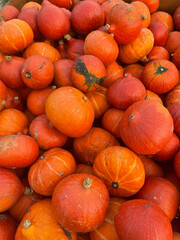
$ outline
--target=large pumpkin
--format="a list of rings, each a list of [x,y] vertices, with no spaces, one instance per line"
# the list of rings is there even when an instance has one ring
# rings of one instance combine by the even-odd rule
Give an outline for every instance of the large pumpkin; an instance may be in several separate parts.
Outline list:
[[[54,90],[54,92],[50,94],[47,100],[45,105],[45,109],[47,116],[49,120],[59,131],[68,136],[73,137],[80,137],[84,135],[89,131],[92,126],[94,119],[94,110],[91,104],[85,95],[79,90],[73,87],[61,87],[61,88]]]

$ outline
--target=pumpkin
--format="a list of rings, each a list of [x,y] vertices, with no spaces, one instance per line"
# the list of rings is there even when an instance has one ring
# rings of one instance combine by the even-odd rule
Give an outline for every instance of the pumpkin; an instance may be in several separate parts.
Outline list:
[[[57,89],[52,92],[49,96],[46,101],[45,106],[45,111],[48,119],[53,125],[56,128],[66,136],[75,137],[80,137],[84,135],[89,131],[92,126],[94,119],[94,110],[90,102],[84,94],[79,90],[73,87],[66,86]]]
[[[8,214],[7,213],[3,213],[1,214],[0,215],[0,239],[3,240],[14,240],[15,233],[16,231],[17,225],[13,218]]]
[[[52,205],[53,211],[59,223],[62,226],[76,232],[89,232],[93,230],[103,223],[107,213],[109,205],[109,196],[108,191],[106,187],[102,181],[98,178],[92,175],[86,174],[71,174],[59,182],[56,187],[53,193],[52,198]]]
[[[25,21],[18,19],[12,19],[6,22],[2,21],[0,21],[0,52],[4,53],[5,54],[13,54],[18,52],[24,49],[30,44],[32,43],[34,36],[33,32],[31,28]]]
[[[97,2],[91,1],[80,1],[77,5],[73,7],[71,15],[71,21],[72,27],[76,33],[83,35],[86,35],[92,31],[97,29],[99,27],[103,26],[105,20],[104,13],[101,7]],[[87,8],[88,10],[88,15],[87,12]]]
[[[175,156],[173,165],[174,167],[175,172],[179,179],[180,177],[180,151],[178,151]]]
[[[28,119],[28,128],[33,119],[35,119],[35,116],[30,112],[32,111],[30,111],[26,108],[24,111],[24,113]]]
[[[68,34],[63,37],[68,41],[67,54],[69,59],[74,60],[78,57],[83,55],[85,54],[84,51],[84,40],[80,39],[77,39],[73,38]]]
[[[151,25],[158,22],[161,23],[162,23],[167,27],[169,32],[173,31],[174,29],[174,25],[172,16],[168,13],[163,11],[158,11],[154,12],[151,16],[151,20],[150,25]]]
[[[6,103],[7,95],[7,89],[4,83],[0,80],[0,111],[3,109]]]
[[[175,26],[175,27],[179,32],[180,28],[180,15],[179,17],[180,11],[180,7],[177,7],[177,8],[174,13],[173,18]]]
[[[145,178],[152,177],[164,177],[164,173],[163,170],[160,165],[159,165],[152,159],[144,155],[140,155],[140,154],[138,155],[142,162],[144,166],[145,172]]]
[[[156,153],[153,157],[156,161],[165,161],[172,160],[174,157],[176,153],[179,149],[180,145],[179,139],[175,133],[173,133],[171,138],[168,144],[160,151]]]
[[[24,110],[24,103],[23,99],[18,90],[13,88],[7,87],[6,86],[6,91],[7,93],[6,98],[6,102],[4,108],[7,109],[12,108],[22,111]]]
[[[42,42],[34,42],[27,47],[23,53],[23,56],[25,59],[33,55],[41,55],[48,58],[52,63],[54,63],[58,60],[61,59],[61,56],[58,50],[52,46],[46,43]]]
[[[165,106],[168,107],[173,104],[180,104],[180,86],[178,86],[180,85],[176,86],[166,95],[165,102]]]
[[[142,59],[152,50],[154,43],[154,37],[152,33],[149,29],[146,28],[142,28],[139,35],[138,36],[135,40],[128,44],[121,44],[119,47],[119,60],[127,64],[130,64],[135,63]]]
[[[30,8],[21,9],[21,10],[18,16],[18,19],[20,19],[28,23],[31,28],[33,31],[34,35],[34,39],[39,40],[37,39],[42,39],[42,36],[39,30],[37,23],[37,17],[39,13],[39,9],[37,5],[34,6]]]
[[[168,50],[169,54],[173,54],[175,51],[180,45],[180,32],[178,31],[173,31],[169,33],[167,41],[166,40],[165,48]]]
[[[115,61],[111,63],[106,66],[106,76],[104,81],[103,82],[102,86],[108,88],[111,83],[117,79],[124,76],[124,70],[122,66],[120,65]]]
[[[173,120],[170,114],[166,108],[160,103],[156,101],[148,100],[140,100],[129,107],[124,113],[120,123],[119,130],[122,139],[126,146],[133,150],[135,152],[139,154],[146,154],[144,155],[156,153],[164,148],[168,143],[171,139],[174,127],[173,126]]]
[[[45,199],[40,201],[39,201],[34,204],[30,206],[29,211],[25,214],[18,227],[16,232],[15,239],[16,240],[36,240],[37,238],[45,240],[53,239],[56,240],[62,239],[65,240],[70,240],[68,239],[76,240],[76,233],[70,231],[60,226],[56,220],[52,211],[51,200],[52,199]]]
[[[67,49],[67,45],[69,44],[65,43],[62,39],[58,42],[58,50],[61,56],[61,59],[67,59],[68,58]]]
[[[106,71],[105,67],[103,63],[98,57],[91,55],[84,55],[75,59],[71,72],[71,78],[73,86],[74,86],[84,92],[87,92],[95,90],[102,85],[106,75]]]
[[[174,88],[178,82],[179,78],[179,73],[175,65],[171,62],[167,60],[163,59],[157,59],[159,60],[154,60],[148,63],[145,67],[142,74],[141,79],[141,80],[145,86],[148,90],[152,91],[157,94],[162,94],[167,92]]]
[[[107,88],[105,88],[101,86],[97,89],[93,91],[89,92],[86,93],[87,98],[88,98],[92,105],[94,109],[95,115],[95,119],[100,118],[111,106],[107,99]]]
[[[120,207],[118,212],[115,217],[115,227],[119,240],[147,240],[149,237],[149,240],[157,240],[161,239],[168,240],[172,240],[173,235],[172,231],[172,227],[168,218],[165,214],[161,208],[154,203],[150,201],[142,199],[135,199],[133,200],[127,201]],[[130,214],[133,212],[135,214]]]
[[[41,4],[40,4],[36,2],[35,2],[30,1],[26,3],[22,6],[21,11],[28,8],[33,8],[31,7],[37,6],[39,10],[42,8]]]
[[[158,9],[159,5],[159,0],[139,0],[139,1],[144,3],[144,5],[145,3],[148,8],[151,14],[152,13],[154,12]],[[136,2],[138,0],[132,0],[132,2]]]
[[[121,0],[108,0],[104,1],[101,5],[101,9],[102,8],[104,12],[104,13],[106,19],[107,15],[112,8],[113,7],[117,4],[121,3],[123,1]]]
[[[93,31],[86,36],[84,46],[84,51],[86,55],[93,55],[99,58],[103,63],[106,66],[112,63],[117,59],[119,51],[118,45],[114,39],[114,38],[111,34],[98,30],[94,30],[96,31]]]
[[[120,138],[119,127],[120,122],[122,117],[124,113],[124,111],[119,109],[113,108],[111,108],[107,110],[102,117],[101,122],[103,128],[108,131],[117,138]]]
[[[173,119],[174,125],[174,129],[175,133],[179,136],[177,137],[180,137],[180,123],[179,119],[180,111],[180,105],[179,103],[175,103],[171,105],[167,108],[171,115]]]
[[[35,55],[28,57],[23,64],[21,68],[21,76],[26,86],[33,89],[42,89],[46,87],[50,84],[53,79],[54,73],[54,67],[52,62],[47,58],[41,55]]]
[[[86,174],[90,174],[94,175],[93,168],[92,166],[85,164],[77,164],[76,167],[76,172],[74,173],[79,174],[83,174],[81,173]]]
[[[72,86],[71,75],[71,70],[74,62],[72,60],[68,59],[60,59],[62,60],[58,60],[54,65],[54,83],[57,87],[66,86]]]
[[[150,177],[148,178],[147,178],[143,186],[140,190],[136,196],[136,198],[143,199],[154,202],[155,203],[163,210],[171,222],[175,216],[178,210],[179,202],[179,192],[175,185],[166,179],[159,177]]]
[[[144,99],[149,100],[157,101],[162,104],[163,104],[163,102],[161,98],[158,96],[160,95],[158,95],[153,92],[149,90],[146,90],[146,98]]]
[[[179,61],[180,53],[180,45],[175,51],[172,58],[172,62],[175,64],[178,69],[180,69],[180,59]]]
[[[16,133],[27,134],[28,132],[28,120],[25,114],[18,110],[11,108],[7,109],[5,109],[1,112],[0,113],[0,137],[2,137],[7,135],[18,134]]]
[[[1,183],[0,188],[0,211],[1,213],[7,210],[12,207],[23,193],[25,189],[19,178],[13,173],[10,171],[6,169],[0,168],[0,179]]]
[[[129,106],[138,101],[141,100],[145,99],[146,95],[146,90],[144,86],[140,80],[136,78],[131,76],[131,74],[127,73],[125,76],[116,80],[108,87],[107,94],[107,100],[111,103],[113,107],[124,110],[128,108]]]
[[[156,22],[156,23],[150,25],[149,28],[153,34],[154,38],[154,46],[164,46],[167,40],[169,33],[168,29],[164,24],[160,22]]]
[[[26,135],[9,135],[0,138],[0,166],[8,168],[9,167],[25,167],[30,165],[34,162],[35,162],[37,158],[39,153],[39,149],[38,145],[35,140],[31,137]]]
[[[63,149],[59,148],[51,148],[51,149],[40,156],[36,163],[32,165],[29,171],[28,176],[28,180],[30,185],[33,190],[40,194],[47,196],[51,196],[55,188],[59,181],[60,181],[67,176],[74,173],[76,169],[76,165],[75,160],[71,153]],[[48,179],[52,179],[49,182]]]
[[[4,82],[6,86],[14,88],[21,88],[25,86],[25,85],[21,77],[21,68],[24,62],[24,58],[13,56],[5,56],[5,60],[0,64],[0,79]]]
[[[37,24],[40,31],[43,36],[48,39],[53,40],[57,40],[62,37],[70,31],[70,23],[69,19],[65,13],[58,7],[53,4],[46,4],[48,5],[43,5],[37,16]],[[58,18],[58,22],[57,20]]]
[[[54,147],[60,147],[64,146],[67,141],[68,137],[63,134],[56,129],[48,120],[46,115],[44,114],[42,114],[35,118],[31,123],[29,127],[29,132],[31,136],[35,139],[41,149],[47,150]]]
[[[105,183],[108,190],[111,196],[120,197],[128,197],[133,195],[138,192],[143,185],[145,180],[145,174],[144,167],[141,161],[137,155],[127,148],[119,146],[111,146],[102,150],[96,157],[93,166],[93,170],[96,176],[100,178]],[[131,184],[130,186],[129,181]]]
[[[18,14],[19,14],[19,10],[15,7],[11,5],[5,5],[5,6],[1,8],[0,13],[0,18],[4,21],[6,21],[17,18]]]
[[[119,144],[115,137],[112,134],[101,128],[96,127],[92,127],[90,131],[85,135],[79,138],[75,138],[73,142],[73,147],[74,153],[77,158],[80,162],[91,164],[93,164],[98,153],[102,151],[104,149],[110,146],[118,146]]]
[[[151,18],[150,11],[146,4],[141,1],[132,1],[131,5],[135,7],[137,9],[141,16],[142,22],[142,26],[143,28],[147,28],[149,26]]]
[[[135,64],[131,64],[125,65],[124,70],[125,68],[124,72],[125,74],[128,73],[132,75],[132,76],[136,78],[141,79],[141,75],[144,68],[144,66],[138,63],[133,63]]]
[[[147,56],[148,63],[150,61],[161,59],[169,60],[169,53],[164,47],[158,46],[154,46]]]
[[[55,0],[50,0],[48,1],[55,5],[61,8],[66,8],[67,9],[71,8],[72,4],[73,6],[73,1],[71,0],[67,0],[69,1],[65,0],[61,1]]]
[[[119,208],[125,201],[125,199],[121,198],[115,198],[111,197],[109,203],[109,209],[107,214],[105,220],[102,225],[101,225],[97,228],[91,232],[90,233],[90,239],[93,240],[102,240],[103,238],[107,240],[119,240],[119,239],[115,230],[114,223],[114,218]]]
[[[137,9],[133,6],[129,4],[124,2],[121,2],[117,4],[112,8],[111,9],[107,15],[106,20],[106,25],[107,23],[109,28],[108,33],[113,33],[115,39],[118,44],[128,44],[132,42],[137,38],[140,33],[142,26],[142,21],[141,16]]]
[[[42,114],[45,114],[45,104],[48,97],[56,88],[55,86],[48,87],[43,89],[38,90],[34,90],[28,95],[27,100],[27,106],[30,111],[36,116],[38,116]]]

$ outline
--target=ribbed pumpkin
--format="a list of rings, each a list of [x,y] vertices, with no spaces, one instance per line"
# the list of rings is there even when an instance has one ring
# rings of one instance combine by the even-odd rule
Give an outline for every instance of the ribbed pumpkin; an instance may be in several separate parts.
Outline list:
[[[14,240],[15,234],[17,228],[17,224],[13,218],[7,213],[4,213],[0,214],[0,239],[3,240]]]
[[[0,52],[4,53],[5,54],[13,54],[18,52],[24,49],[30,44],[32,43],[34,36],[33,32],[31,28],[25,21],[18,19],[13,19],[6,22],[1,21],[0,24]]]
[[[120,134],[123,141],[127,146],[135,152],[141,154],[151,154],[156,153],[161,150],[167,145],[171,138],[174,128],[173,124],[173,120],[167,109],[160,103],[156,101],[146,100],[140,100],[129,107],[125,112],[121,120],[119,128]]]
[[[169,60],[170,57],[168,51],[167,52],[166,48],[159,46],[154,46],[147,56],[147,60],[150,61],[161,59],[164,59]]]
[[[96,157],[93,166],[93,170],[96,176],[98,176],[105,183],[108,190],[111,196],[120,197],[128,197],[133,195],[138,192],[143,185],[145,180],[145,172],[144,167],[139,157],[133,152],[127,148],[119,146],[112,146],[106,148],[99,153]]]
[[[110,146],[118,146],[119,144],[115,137],[107,131],[101,128],[93,127],[92,127],[90,131],[85,135],[79,138],[74,139],[73,143],[73,147],[74,153],[77,158],[80,162],[91,164],[93,164],[96,157],[98,153],[102,151],[104,149]]]
[[[72,154],[66,150],[59,148],[51,148],[50,150],[46,152],[37,160],[35,164],[32,165],[29,171],[28,176],[29,183],[32,189],[38,193],[47,196],[51,196],[55,188],[59,181],[60,181],[67,176],[71,174],[75,173],[76,167],[76,165],[75,160]]]
[[[145,28],[142,28],[140,33],[137,38],[133,41],[131,43],[122,45],[122,43],[119,47],[119,59],[123,62],[127,64],[135,63],[140,60],[144,58],[151,50],[153,48],[154,42],[154,37],[152,33],[149,29]]]
[[[0,190],[0,211],[1,213],[7,210],[13,206],[23,193],[25,190],[25,188],[18,177],[13,173],[10,171],[6,169],[0,168],[0,183],[1,181]]]
[[[90,102],[84,94],[79,90],[73,87],[65,86],[67,87],[62,87],[55,90],[49,96],[46,102],[45,107],[46,114],[49,120],[53,125],[55,127],[61,132],[66,135],[72,137],[80,137],[84,135],[89,131],[92,126],[94,119],[94,110]]]
[[[62,228],[58,223],[54,216],[53,211],[52,213],[51,199],[46,199],[38,202],[32,205],[29,209],[29,210],[24,216],[17,229],[16,235],[15,236],[15,240],[35,240],[39,239],[48,240],[50,239],[57,240],[61,239],[66,240],[72,239],[73,240],[77,240],[76,233],[75,233],[66,229]]]

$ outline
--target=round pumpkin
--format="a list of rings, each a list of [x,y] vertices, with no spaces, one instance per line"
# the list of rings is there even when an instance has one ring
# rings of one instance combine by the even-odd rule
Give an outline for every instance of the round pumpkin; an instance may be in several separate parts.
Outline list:
[[[167,94],[165,99],[165,103],[164,103],[166,107],[168,107],[173,104],[180,104],[180,86],[178,86],[180,85],[176,86]]]
[[[13,218],[7,213],[4,213],[0,214],[0,239],[3,240],[14,240],[15,235],[17,227],[17,224]]]
[[[128,73],[132,75],[134,77],[140,80],[141,79],[141,75],[144,68],[144,66],[138,63],[133,63],[135,64],[131,64],[125,65],[124,70],[125,68],[124,72],[125,74]]]
[[[168,13],[164,11],[158,11],[154,12],[151,16],[151,20],[150,25],[151,25],[158,22],[161,23],[162,23],[167,27],[169,32],[173,31],[174,27],[173,17]]]
[[[173,54],[175,51],[180,45],[180,32],[178,31],[173,31],[169,33],[167,41],[165,45],[165,48],[168,50],[169,54]]]
[[[0,11],[0,19],[3,19],[1,20],[6,21],[17,18],[18,14],[19,14],[19,10],[14,6],[10,5],[6,5],[2,7]]]
[[[154,46],[147,56],[148,63],[150,61],[161,59],[169,60],[170,56],[169,57],[169,53],[166,48],[159,46]]]
[[[5,107],[7,96],[7,89],[4,83],[0,80],[0,111]]]
[[[104,12],[105,17],[106,19],[107,15],[111,9],[113,7],[117,4],[121,3],[123,1],[121,0],[108,0],[104,1],[101,5],[101,9],[102,8]]]
[[[145,3],[148,8],[151,14],[152,13],[154,12],[158,9],[159,5],[159,0],[139,0],[139,1],[144,3],[144,5]],[[132,2],[136,2],[138,0],[132,0]]]
[[[180,11],[180,7],[177,7],[177,8],[174,13],[173,18],[175,26],[175,27],[179,32],[180,28],[180,15],[179,17]]]
[[[167,40],[169,32],[167,27],[162,23],[160,22],[156,22],[158,23],[151,24],[149,27],[149,28],[152,32],[154,36],[154,46],[164,46]]]
[[[31,8],[35,6],[37,6],[39,10],[42,8],[41,4],[40,4],[36,2],[30,1],[26,3],[22,6],[21,11],[27,8]]]

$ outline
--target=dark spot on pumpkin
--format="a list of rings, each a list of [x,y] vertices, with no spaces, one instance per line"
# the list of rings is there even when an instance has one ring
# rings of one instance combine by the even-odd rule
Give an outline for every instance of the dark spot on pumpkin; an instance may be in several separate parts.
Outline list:
[[[135,117],[134,116],[132,113],[129,118],[129,120],[131,120]]]
[[[114,188],[118,188],[119,186],[118,182],[112,182],[112,184],[111,184]]]
[[[26,78],[30,79],[31,78],[31,74],[28,72],[26,72],[25,75]]]
[[[44,155],[39,158],[42,160],[46,157]]]
[[[0,214],[0,220],[3,220],[7,219],[7,216],[6,216],[2,214],[1,216]]]
[[[145,207],[150,208],[151,206],[147,204],[146,203]]]
[[[39,68],[40,70],[44,68],[44,65],[46,65],[46,62],[43,62]]]
[[[64,174],[65,173],[60,173],[59,176],[63,176]]]
[[[71,233],[66,229],[61,226],[64,232],[68,238],[70,240],[72,240]]]
[[[82,98],[86,103],[87,99],[86,97],[85,97]]]

